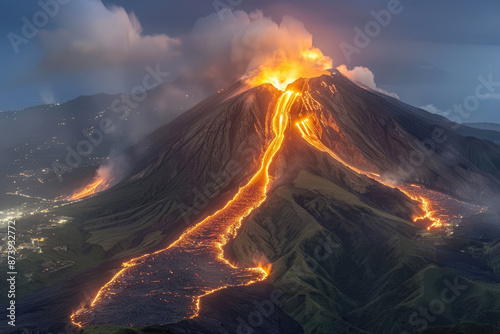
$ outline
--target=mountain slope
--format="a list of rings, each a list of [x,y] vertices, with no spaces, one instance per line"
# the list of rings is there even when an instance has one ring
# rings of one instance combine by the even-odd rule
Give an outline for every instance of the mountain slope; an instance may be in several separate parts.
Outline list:
[[[363,89],[338,74],[298,81],[291,85],[303,97],[290,109],[291,123],[279,154],[271,167],[272,182],[266,202],[245,219],[236,238],[225,247],[227,256],[240,266],[251,267],[260,259],[273,265],[268,282],[287,295],[278,312],[287,314],[287,324],[300,323],[305,333],[358,332],[384,333],[415,330],[406,326],[412,312],[437,297],[445,279],[453,281],[455,269],[437,256],[439,247],[447,247],[458,253],[470,245],[468,240],[428,234],[412,222],[413,217],[422,213],[419,203],[408,198],[404,193],[357,172],[308,144],[294,125],[305,118],[310,119],[321,135],[322,142],[350,165],[402,181],[424,185],[467,200],[489,204],[499,197],[500,181],[496,178],[498,148],[478,139],[471,140],[455,134],[442,120],[388,97],[381,96]],[[141,254],[166,247],[186,229],[223,206],[256,171],[263,152],[272,139],[268,117],[282,93],[269,84],[250,89],[238,83],[204,101],[124,152],[123,156],[133,162],[126,181],[93,197],[56,209],[53,213],[74,217],[73,233],[78,235],[80,244],[70,247],[76,262],[80,257],[93,260],[60,274],[58,280],[72,275],[95,276],[94,283],[67,284],[57,293],[53,287],[44,288],[45,274],[37,273],[39,292],[21,303],[19,317],[26,320],[40,318],[40,329],[68,318],[72,312],[91,300],[99,288],[115,274],[119,263]],[[498,286],[459,276],[471,286],[457,304],[450,304],[450,311],[430,325],[454,325],[465,315],[471,321],[493,323],[497,314]],[[409,173],[402,173],[401,157],[408,162],[413,152],[423,150],[418,140],[430,138],[438,125],[448,138]],[[186,320],[162,328],[177,332],[199,331],[212,319],[225,319],[225,306],[214,303],[209,313],[201,312],[198,320]],[[233,303],[249,293],[234,287],[234,296],[225,296]],[[225,328],[222,321],[213,326],[215,333],[234,332],[235,328]],[[67,306],[67,314],[53,314],[50,304]],[[253,308],[249,305],[241,309],[244,318]],[[68,297],[74,289],[83,290],[80,294]],[[279,321],[271,324],[280,331]]]
[[[444,191],[469,200],[487,203],[495,203],[500,189],[500,181],[497,177],[500,170],[500,147],[485,141],[460,136],[455,133],[443,118],[409,106],[395,99],[372,93],[359,87],[338,74],[330,77],[326,76],[306,80],[302,85],[310,92],[311,102],[298,112],[297,117],[306,117],[315,101],[321,105],[312,113],[317,113],[317,125],[323,128],[325,144],[341,154],[345,161],[352,162],[357,168],[374,167],[390,178],[421,184]],[[471,151],[477,152],[472,156]]]

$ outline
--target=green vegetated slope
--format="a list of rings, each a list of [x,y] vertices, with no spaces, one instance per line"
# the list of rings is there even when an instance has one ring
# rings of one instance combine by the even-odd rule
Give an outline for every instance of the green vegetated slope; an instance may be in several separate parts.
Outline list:
[[[240,265],[250,267],[270,260],[272,271],[268,281],[287,294],[281,309],[300,324],[306,333],[388,333],[413,332],[426,326],[472,333],[476,324],[494,324],[500,316],[500,293],[498,285],[482,283],[458,276],[452,270],[440,265],[434,241],[445,244],[451,239],[427,236],[409,220],[419,211],[418,205],[399,192],[348,170],[328,155],[308,146],[292,128],[271,172],[273,182],[266,202],[246,219],[235,240],[226,247],[227,254]],[[280,93],[269,84],[242,92],[238,85],[211,97],[123,153],[135,162],[126,181],[90,199],[59,208],[51,213],[73,217],[74,221],[47,239],[53,246],[68,243],[68,256],[75,259],[75,265],[46,278],[37,277],[33,288],[45,286],[40,292],[22,300],[25,317],[31,321],[36,317],[40,328],[47,329],[56,321],[64,325],[73,309],[89,301],[125,260],[168,245],[188,227],[224,205],[257,170],[262,152],[271,138],[268,118]],[[415,140],[429,137],[435,120],[421,121],[422,115],[407,112],[408,107],[397,101],[373,95],[343,78],[322,77],[296,83],[309,89],[322,106],[312,111],[297,103],[291,110],[292,124],[312,112],[338,124],[340,133],[325,127],[325,144],[344,153],[343,159],[360,167],[377,167],[380,171],[397,170],[400,155],[407,156],[413,151]],[[408,181],[426,185],[469,199],[492,199],[500,183],[493,175],[497,172],[497,148],[487,143],[477,143],[475,154],[467,150],[467,140],[449,132],[450,140],[426,161]],[[467,288],[436,317],[427,319],[420,314],[420,307],[427,308],[455,278]],[[483,254],[493,266],[500,263],[498,245],[492,242]],[[227,314],[227,305],[214,305],[208,321]],[[466,184],[459,168],[468,170],[474,182]],[[242,303],[235,292],[232,302]],[[26,264],[39,265],[40,258]],[[176,328],[187,333],[190,327]],[[85,330],[105,330],[99,326]],[[452,159],[445,152],[455,153]],[[109,331],[126,329],[104,328]]]
[[[249,217],[229,251],[242,263],[250,265],[264,256],[272,262],[271,283],[286,293],[287,298],[282,306],[285,312],[291,316],[302,325],[306,333],[399,333],[403,331],[410,333],[423,328],[454,325],[463,320],[478,323],[494,324],[500,317],[500,289],[498,285],[475,282],[458,276],[450,270],[436,266],[434,249],[423,241],[418,229],[410,223],[369,206],[351,193],[323,178],[301,171],[293,181],[274,190],[271,196],[262,207]],[[428,308],[431,302],[440,296],[448,281],[454,285],[456,279],[461,289],[453,303],[446,303],[442,312],[430,321],[419,314],[411,316],[421,307]],[[476,333],[472,330],[464,333]]]

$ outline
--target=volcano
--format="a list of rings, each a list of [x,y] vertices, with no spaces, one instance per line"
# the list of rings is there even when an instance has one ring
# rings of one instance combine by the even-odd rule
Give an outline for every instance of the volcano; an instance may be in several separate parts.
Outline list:
[[[500,283],[500,253],[492,235],[477,241],[466,233],[473,221],[477,229],[498,220],[497,204],[500,200],[500,146],[488,141],[460,135],[453,122],[355,84],[339,73],[295,81],[282,92],[269,83],[252,88],[242,81],[218,92],[121,154],[135,165],[121,183],[90,198],[56,209],[58,213],[75,218],[81,244],[74,249],[93,261],[81,264],[81,271],[65,279],[57,292],[46,286],[20,304],[20,317],[38,317],[49,323],[68,321],[87,330],[104,325],[125,326],[166,333],[387,333],[442,330],[474,333],[478,330],[498,328],[500,289],[491,283]],[[451,284],[455,287],[454,303],[441,301],[442,291]],[[66,312],[48,305],[61,305],[63,299]],[[422,315],[422,307],[433,313]],[[467,260],[473,252],[477,261]]]

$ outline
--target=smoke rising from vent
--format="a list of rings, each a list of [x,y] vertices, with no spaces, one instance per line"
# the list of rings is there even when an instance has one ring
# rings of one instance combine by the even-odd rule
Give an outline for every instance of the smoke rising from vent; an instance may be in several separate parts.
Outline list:
[[[73,194],[66,199],[70,200],[75,200],[90,196],[103,191],[116,184],[125,178],[128,166],[125,156],[118,156],[107,161],[101,165],[99,167],[96,171],[93,179],[90,183],[79,189],[73,192]]]
[[[376,86],[374,75],[371,70],[366,67],[361,66],[357,66],[350,70],[343,64],[336,68],[339,72],[351,80],[373,90],[392,97],[399,99],[399,96],[395,93],[389,92],[385,90],[380,88]]]

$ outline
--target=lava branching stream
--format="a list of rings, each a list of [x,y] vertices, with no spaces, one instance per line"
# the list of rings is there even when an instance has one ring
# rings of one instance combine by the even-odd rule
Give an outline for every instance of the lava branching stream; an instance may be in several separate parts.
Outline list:
[[[312,146],[319,150],[328,154],[334,159],[346,167],[355,172],[366,176],[386,186],[398,189],[411,199],[419,202],[424,215],[414,217],[414,222],[425,220],[429,220],[428,230],[446,225],[456,223],[463,217],[474,215],[487,209],[487,207],[477,205],[461,201],[442,193],[417,185],[401,183],[394,184],[385,180],[378,174],[371,172],[361,170],[347,163],[337,154],[321,142],[319,138],[319,133],[310,119],[306,119],[296,123],[296,125],[303,139],[307,141]]]
[[[197,316],[201,297],[228,286],[246,285],[266,278],[269,273],[267,268],[237,268],[224,258],[223,247],[235,234],[244,218],[263,203],[266,198],[266,192],[270,181],[269,174],[270,164],[282,145],[286,129],[289,123],[289,111],[298,94],[288,90],[279,97],[272,119],[272,128],[275,135],[263,155],[260,168],[248,183],[221,209],[189,229],[176,241],[167,248],[157,252],[139,257],[123,264],[123,268],[106,285],[101,288],[91,305],[79,310],[71,316],[72,322],[79,326],[105,323],[132,326],[143,326],[153,323],[166,324]]]

